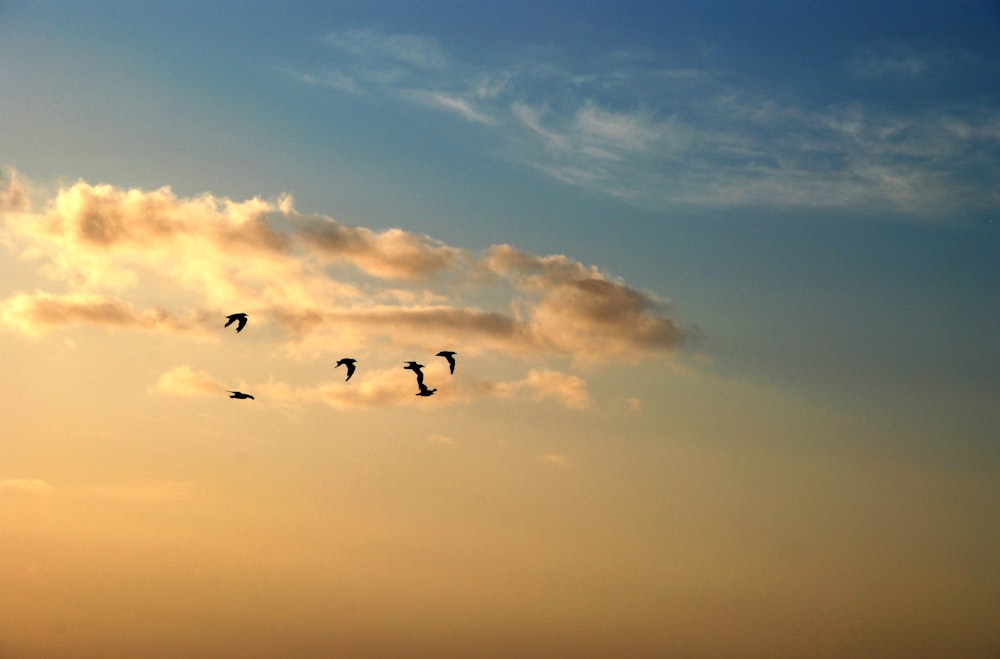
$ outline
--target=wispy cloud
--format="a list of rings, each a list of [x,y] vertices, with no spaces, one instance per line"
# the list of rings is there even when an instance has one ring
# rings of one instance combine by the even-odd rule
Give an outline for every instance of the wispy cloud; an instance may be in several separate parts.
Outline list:
[[[451,94],[421,90],[412,90],[403,93],[404,97],[423,105],[452,113],[470,122],[490,125],[497,124],[498,120],[474,107],[474,101]]]
[[[10,167],[0,167],[0,213],[4,212],[11,213],[30,210],[30,201],[26,185],[18,171]]]
[[[554,63],[562,59],[546,50],[546,60],[532,59],[530,47],[524,54],[509,53],[504,67],[489,67],[451,56],[436,39],[414,35],[390,35],[372,30],[351,30],[329,34],[327,42],[350,60],[338,60],[337,73],[291,73],[299,82],[385,96],[447,114],[482,127],[490,137],[483,147],[564,183],[645,207],[720,207],[843,208],[940,215],[970,208],[992,208],[1000,204],[1000,160],[996,156],[1000,140],[991,128],[1000,122],[1000,113],[994,109],[949,106],[893,109],[852,96],[816,107],[787,92],[779,98],[757,90],[727,71],[672,67],[651,54],[626,56],[610,52],[604,64],[586,63],[580,71]],[[928,71],[932,57],[903,43],[861,51],[849,64],[856,76],[869,80],[920,78]],[[837,119],[857,114],[853,132]],[[954,125],[965,125],[965,131],[947,130]]]
[[[852,63],[856,74],[864,79],[877,80],[889,78],[895,78],[914,79],[920,77],[928,68],[927,58],[916,51],[902,44],[897,44],[879,50],[867,49],[855,57]]]
[[[349,53],[365,60],[378,59],[426,69],[439,69],[448,65],[448,58],[436,40],[428,36],[412,34],[389,34],[373,29],[356,29],[332,32],[327,35],[326,42],[337,49]]]

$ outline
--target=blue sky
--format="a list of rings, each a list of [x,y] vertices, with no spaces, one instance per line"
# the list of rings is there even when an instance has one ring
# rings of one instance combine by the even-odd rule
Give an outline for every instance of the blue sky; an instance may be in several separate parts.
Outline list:
[[[470,360],[416,424],[422,443],[471,475],[447,486],[472,489],[496,513],[510,482],[550,495],[551,481],[519,472],[510,455],[582,476],[570,488],[600,483],[614,499],[657,520],[632,539],[652,564],[671,528],[654,501],[672,495],[692,504],[677,514],[694,539],[675,552],[696,575],[700,543],[738,532],[691,521],[732,506],[795,539],[835,537],[835,522],[802,521],[786,506],[802,486],[808,512],[858,523],[849,549],[863,556],[869,519],[855,520],[846,492],[885,493],[882,521],[902,513],[906,533],[959,538],[925,554],[908,548],[914,575],[959,567],[995,594],[997,534],[976,535],[977,513],[995,502],[1000,382],[1000,84],[1000,12],[994,3],[732,2],[315,3],[195,2],[0,2],[0,150],[6,218],[0,229],[0,338],[15,377],[7,383],[6,412],[39,449],[7,447],[14,458],[0,488],[63,501],[140,491],[152,480],[153,499],[183,506],[205,487],[220,501],[235,501],[254,478],[275,487],[274,512],[296,505],[295,483],[320,483],[323,457],[367,466],[337,492],[349,526],[369,513],[409,547],[427,541],[419,532],[392,527],[405,496],[392,488],[368,501],[377,476],[421,486],[414,504],[424,520],[450,530],[446,505],[386,438],[407,434],[414,403],[396,404],[395,353],[427,340],[469,342],[453,348]],[[189,438],[159,466],[113,440],[137,423],[120,399],[164,421],[144,445],[174,441],[190,429],[157,408],[210,420],[221,437],[237,423],[217,410],[217,385],[235,380],[257,388],[261,414],[240,448],[209,448]],[[586,504],[558,499],[482,529],[486,538],[502,527],[539,552],[540,569],[556,564],[534,522],[578,519]],[[54,398],[62,415],[90,429],[72,471],[43,456],[74,445],[65,432],[31,420],[48,398],[39,372],[65,383]],[[263,357],[247,367],[201,323],[238,303],[262,323],[242,336]],[[381,368],[350,391],[310,370],[346,350]],[[739,489],[760,506],[727,500],[727,490],[683,480],[715,467],[742,485],[770,473],[779,484]],[[71,391],[88,367],[102,368],[111,394],[73,403]],[[253,465],[214,482],[194,464],[217,458],[215,450]],[[831,540],[809,578],[835,581],[846,548]],[[886,593],[886,606],[917,630],[928,613]],[[967,483],[955,497],[965,513],[950,522],[937,507],[955,477]],[[342,445],[323,443],[333,414],[356,433]],[[870,620],[854,649],[876,647],[888,629]],[[279,457],[273,437],[301,433],[299,454]],[[924,602],[955,596],[942,579],[928,577]],[[411,463],[439,475],[444,461],[414,449]],[[719,558],[735,570],[762,549],[748,539],[747,551]],[[567,619],[608,623],[609,609],[567,612]],[[743,648],[778,657],[776,640],[756,636]],[[658,467],[695,488],[686,494],[656,480]],[[636,630],[637,650],[665,642],[649,627]],[[399,575],[384,584],[393,602],[409,601]],[[989,645],[989,634],[973,620],[962,633]],[[687,649],[712,655],[708,632]],[[229,526],[212,515],[190,533]],[[586,555],[565,574],[586,581]],[[660,574],[651,589],[669,589],[678,575]],[[571,523],[556,534],[569,544],[579,539]],[[96,520],[93,528],[121,528],[121,518]],[[466,546],[470,561],[487,560],[486,550]],[[909,511],[904,492],[926,485]],[[850,477],[823,471],[841,459]],[[118,468],[98,457],[109,445]],[[788,472],[817,476],[798,484]],[[513,419],[531,420],[521,436]],[[620,592],[624,608],[641,605]]]

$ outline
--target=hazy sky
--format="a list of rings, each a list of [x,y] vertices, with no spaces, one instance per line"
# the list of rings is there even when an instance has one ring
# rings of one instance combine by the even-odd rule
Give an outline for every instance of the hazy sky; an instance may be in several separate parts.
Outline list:
[[[376,656],[991,657],[1000,652],[1000,82],[1000,13],[995,3],[741,2],[296,2],[0,2],[0,620],[0,657],[371,657]],[[419,360],[434,396],[421,398],[404,361]],[[250,314],[241,334],[222,326],[232,312]],[[345,356],[359,360],[351,381],[335,362]],[[457,351],[455,374],[436,352]],[[230,400],[227,390],[251,392],[256,400]]]

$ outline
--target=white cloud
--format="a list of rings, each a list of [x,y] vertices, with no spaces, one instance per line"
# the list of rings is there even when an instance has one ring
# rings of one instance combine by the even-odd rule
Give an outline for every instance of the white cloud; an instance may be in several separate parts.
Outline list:
[[[498,123],[493,117],[476,109],[470,101],[459,96],[440,92],[433,92],[421,90],[414,90],[404,93],[404,96],[420,104],[450,112],[470,122],[490,125]]]
[[[448,65],[448,59],[435,39],[427,36],[411,34],[385,34],[377,30],[369,29],[350,30],[333,32],[327,35],[326,42],[336,48],[365,59],[373,58],[389,60],[424,69],[439,69]]]
[[[856,56],[853,61],[854,69],[859,77],[870,80],[880,80],[888,78],[894,78],[915,79],[924,74],[928,67],[927,58],[902,44],[896,44],[878,51],[869,49]]]
[[[291,69],[279,69],[297,81],[304,84],[321,87],[325,87],[343,92],[352,93],[360,93],[361,89],[355,79],[340,70],[332,70],[313,73],[303,72]]]
[[[611,112],[590,104],[577,111],[574,121],[576,130],[586,139],[602,145],[613,153],[621,150],[632,151],[645,151],[656,146],[664,130],[644,112],[625,113],[621,112]]]

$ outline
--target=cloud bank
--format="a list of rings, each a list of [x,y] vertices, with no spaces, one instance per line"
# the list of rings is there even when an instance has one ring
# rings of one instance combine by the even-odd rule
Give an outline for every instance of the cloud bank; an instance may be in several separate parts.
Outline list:
[[[219,319],[236,308],[251,314],[255,324],[271,325],[288,351],[325,356],[331,346],[382,352],[434,345],[454,346],[462,354],[520,360],[533,366],[524,380],[489,383],[469,381],[466,398],[490,395],[557,401],[580,410],[590,405],[584,381],[545,366],[552,361],[581,365],[671,358],[687,337],[662,298],[563,255],[535,255],[503,243],[475,252],[398,228],[378,232],[320,215],[298,213],[291,198],[234,200],[204,194],[184,199],[167,187],[156,190],[125,189],[82,181],[61,188],[33,208],[25,201],[18,178],[10,177],[3,187],[5,241],[20,257],[35,262],[49,284],[40,290],[18,291],[0,301],[0,326],[34,338],[63,327],[88,326],[204,339],[218,333]],[[412,382],[393,371],[381,375],[375,370],[355,387],[274,388],[274,399],[307,399],[339,406],[372,406],[412,393]],[[154,391],[174,395],[215,394],[224,387],[210,376],[184,366],[161,376]]]

